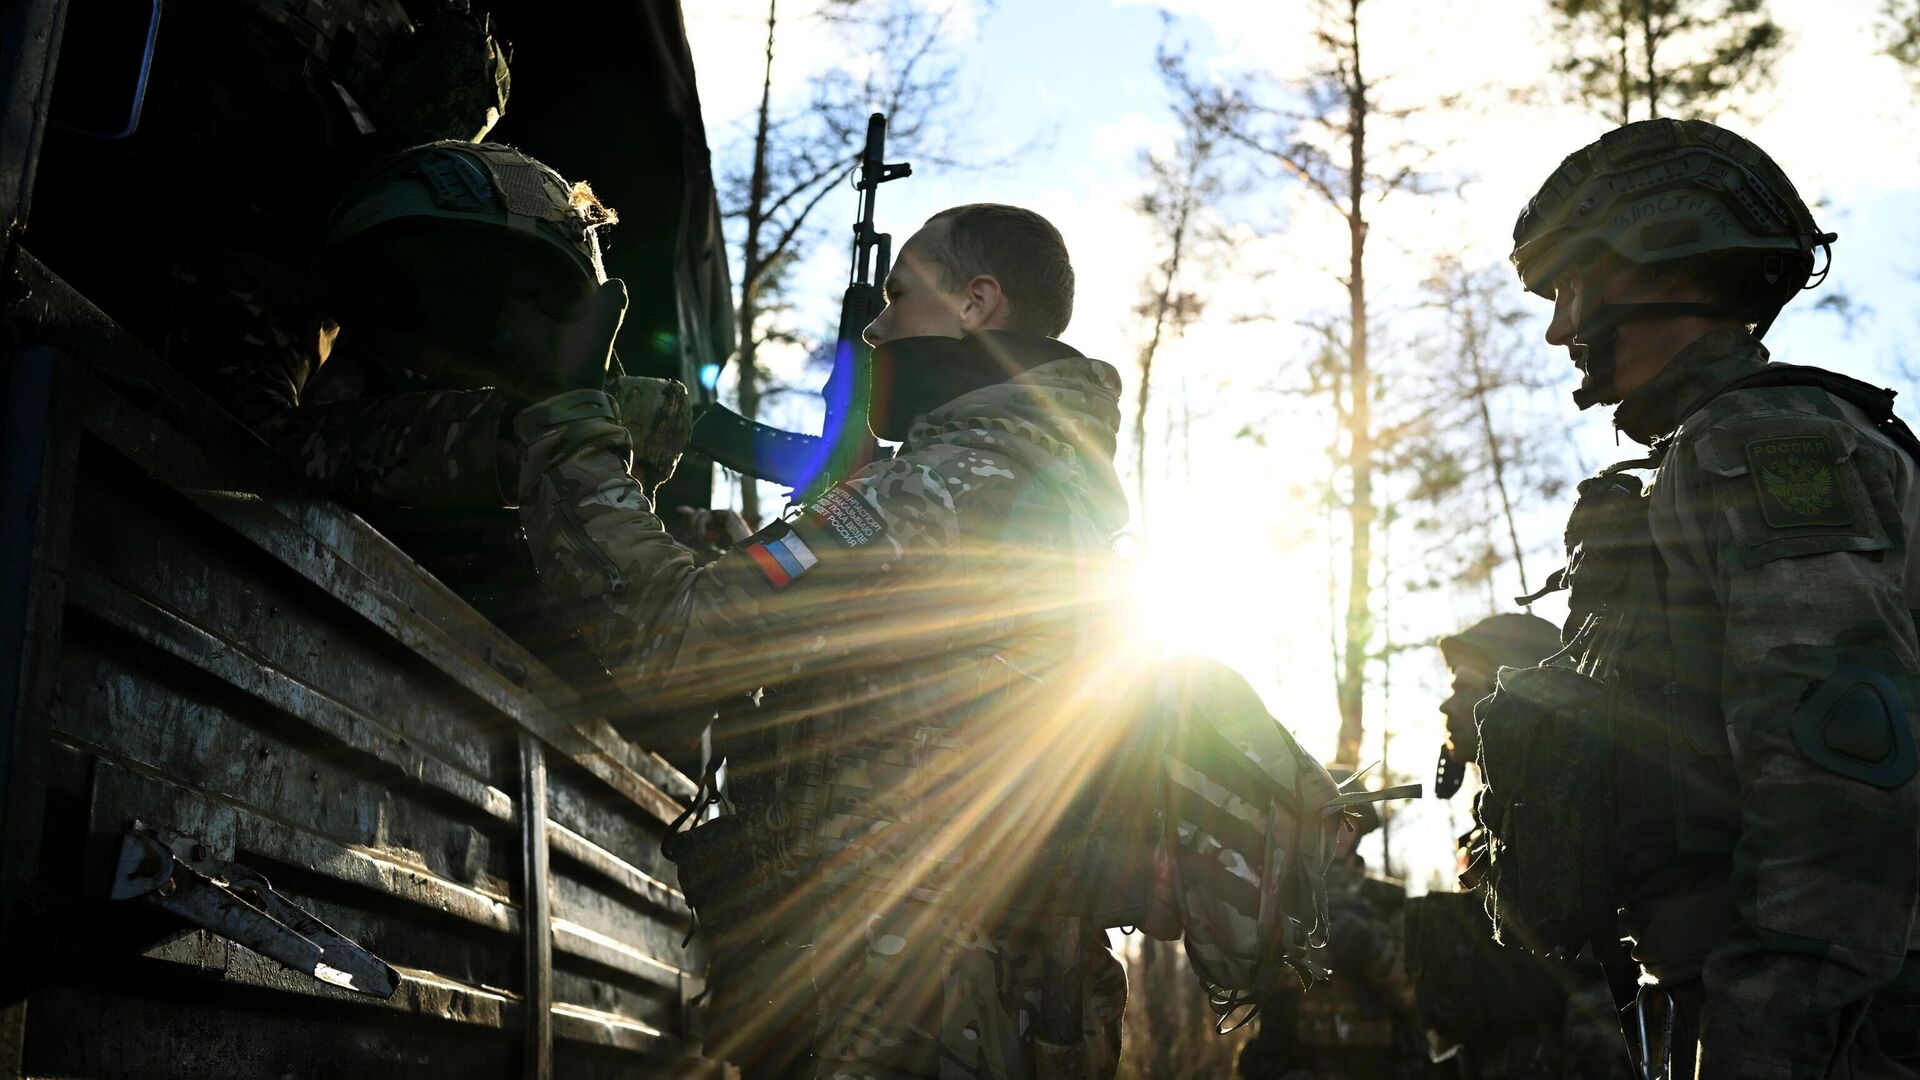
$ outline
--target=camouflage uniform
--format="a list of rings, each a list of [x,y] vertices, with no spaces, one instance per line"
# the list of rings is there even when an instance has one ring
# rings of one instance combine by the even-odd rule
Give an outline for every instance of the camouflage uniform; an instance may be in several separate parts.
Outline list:
[[[1648,993],[1675,1001],[1674,1075],[1775,1078],[1915,1075],[1889,1055],[1911,1059],[1910,936],[1920,898],[1920,771],[1913,708],[1920,654],[1912,614],[1920,595],[1909,538],[1920,519],[1913,436],[1891,414],[1891,394],[1816,368],[1770,368],[1758,338],[1812,277],[1820,251],[1833,245],[1785,174],[1758,146],[1710,122],[1659,119],[1623,126],[1568,157],[1529,203],[1515,226],[1513,260],[1527,289],[1556,302],[1556,323],[1584,374],[1577,405],[1617,404],[1615,426],[1652,452],[1584,481],[1567,529],[1569,564],[1552,582],[1570,589],[1565,651],[1553,667],[1501,673],[1499,693],[1478,707],[1496,921],[1537,943],[1567,946],[1612,929],[1620,905]],[[1641,384],[1621,392],[1621,326],[1647,321],[1678,329],[1690,318],[1710,327],[1648,376],[1650,333],[1630,358]]]
[[[1619,873],[1635,955],[1652,981],[1704,990],[1700,1035],[1703,1076],[1897,1075],[1869,1037],[1853,1037],[1875,995],[1901,975],[1920,889],[1920,784],[1885,785],[1813,761],[1795,734],[1797,706],[1848,662],[1896,675],[1920,671],[1911,610],[1920,606],[1920,580],[1907,539],[1920,519],[1915,463],[1854,406],[1816,387],[1719,388],[1765,367],[1767,351],[1747,333],[1728,329],[1700,338],[1622,402],[1615,420],[1629,436],[1663,446],[1647,501],[1660,611],[1622,613],[1641,624],[1626,640],[1580,650],[1582,670],[1617,674],[1628,703],[1617,719],[1634,750],[1614,776],[1614,801],[1626,840]],[[1912,714],[1903,708],[1894,719],[1911,739]]]
[[[1330,982],[1302,994],[1274,995],[1264,1002],[1258,1035],[1243,1048],[1238,1073],[1249,1080],[1399,1080],[1426,1075],[1428,1053],[1415,1016],[1414,988],[1407,972],[1402,914],[1406,891],[1397,883],[1367,877],[1363,862],[1357,856],[1334,860],[1327,873],[1330,926],[1326,964],[1332,969]]]
[[[510,419],[526,402],[493,385],[513,378],[502,357],[470,357],[463,325],[444,325],[469,314],[435,307],[427,332],[441,336],[440,345],[463,359],[429,376],[410,357],[385,355],[372,346],[386,312],[359,313],[372,327],[348,326],[328,361],[293,400],[255,425],[271,443],[280,466],[347,502],[448,586],[577,682],[598,675],[544,615],[514,509],[518,466]],[[397,255],[364,239],[405,226],[451,237],[488,237],[505,252],[530,239],[538,245],[515,256],[546,255],[545,271],[557,280],[602,281],[604,273],[595,232],[609,216],[598,205],[574,206],[571,185],[536,160],[506,146],[446,141],[417,146],[382,160],[336,202],[327,235],[336,281],[390,272]],[[637,392],[651,393],[656,381],[624,377],[615,361],[607,388],[616,410]],[[482,326],[492,313],[473,312]]]
[[[778,685],[783,703],[772,753],[731,764],[775,793],[750,809],[751,826],[772,843],[781,884],[767,899],[807,933],[806,970],[788,973],[793,995],[811,979],[821,1006],[815,1051],[821,1076],[1034,1076],[1041,970],[1048,937],[1019,915],[1023,886],[1047,878],[1043,827],[1098,731],[1061,698],[1084,684],[1074,666],[1097,656],[1103,556],[1127,509],[1112,464],[1120,384],[1113,369],[1056,343],[1029,338],[1057,356],[1008,381],[965,394],[916,421],[898,457],[871,466],[704,568],[672,540],[627,466],[629,438],[604,394],[577,390],[519,414],[521,518],[544,585],[621,681],[666,706],[727,698]],[[1125,979],[1097,934],[1083,948],[1081,1061],[1092,1076],[1115,1070]]]

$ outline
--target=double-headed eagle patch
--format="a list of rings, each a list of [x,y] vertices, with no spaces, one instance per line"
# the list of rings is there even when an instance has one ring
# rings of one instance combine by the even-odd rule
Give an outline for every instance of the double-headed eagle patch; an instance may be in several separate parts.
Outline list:
[[[1852,522],[1852,509],[1836,488],[1835,455],[1825,435],[1804,435],[1761,439],[1746,443],[1745,452],[1765,520],[1771,527],[1782,528],[1802,526],[1843,526]]]

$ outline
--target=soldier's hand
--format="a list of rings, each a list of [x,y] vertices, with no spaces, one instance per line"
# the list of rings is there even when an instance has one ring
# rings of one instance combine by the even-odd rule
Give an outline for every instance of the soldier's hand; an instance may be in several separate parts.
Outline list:
[[[671,476],[690,435],[691,423],[690,397],[686,387],[677,380],[622,375],[609,387],[621,423],[628,431],[634,451],[633,472],[650,491]]]
[[[511,371],[501,374],[502,387],[527,402],[538,401],[570,390],[603,388],[615,340],[627,308],[627,294],[623,281],[611,278],[559,319],[531,303],[514,300],[500,319],[504,350],[510,357]]]

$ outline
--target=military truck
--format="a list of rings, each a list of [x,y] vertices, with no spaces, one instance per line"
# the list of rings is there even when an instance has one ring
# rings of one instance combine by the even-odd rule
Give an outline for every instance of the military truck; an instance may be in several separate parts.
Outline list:
[[[689,912],[658,843],[696,788],[680,767],[620,735],[579,693],[355,514],[275,470],[263,442],[219,407],[190,372],[163,361],[136,288],[157,256],[132,208],[202,162],[168,157],[178,115],[142,101],[170,73],[192,67],[239,107],[275,107],[246,93],[262,65],[240,56],[205,57],[208,11],[246,9],[308,56],[302,76],[378,66],[371,42],[434,3],[333,0],[0,0],[0,222],[5,222],[0,394],[0,1075],[79,1077],[613,1077],[712,1073],[691,1020],[703,967]],[[724,360],[734,334],[724,251],[688,44],[674,0],[502,0],[475,7],[512,46],[512,93],[497,137],[593,183],[624,214],[607,261],[635,298],[619,347],[628,372],[678,376],[694,387]],[[703,506],[710,477],[693,462],[669,499]]]

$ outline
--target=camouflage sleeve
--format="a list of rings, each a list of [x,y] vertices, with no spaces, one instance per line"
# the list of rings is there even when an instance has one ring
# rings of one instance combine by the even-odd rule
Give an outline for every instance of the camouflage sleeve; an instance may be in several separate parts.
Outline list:
[[[284,413],[262,429],[283,469],[317,484],[336,496],[356,503],[392,506],[499,507],[513,504],[513,443],[503,435],[511,404],[505,394],[492,390],[403,393],[306,405]]]
[[[1720,695],[1740,800],[1732,885],[1738,920],[1705,961],[1702,1077],[1827,1076],[1874,992],[1894,979],[1904,961],[1920,888],[1920,782],[1883,783],[1859,756],[1870,757],[1913,739],[1911,700],[1896,694],[1888,709],[1862,698],[1846,717],[1804,715],[1812,696],[1844,665],[1861,665],[1904,685],[1920,664],[1904,590],[1905,547],[1895,453],[1837,417],[1815,413],[1717,411],[1711,428],[1681,445],[1660,482],[1675,484],[1672,505],[1693,542],[1690,556],[1711,596],[1697,598],[1701,610],[1719,612],[1723,645]]]
[[[800,516],[774,523],[718,560],[698,567],[694,553],[674,542],[629,469],[631,439],[605,394],[578,390],[528,408],[514,422],[524,452],[519,475],[520,515],[543,585],[618,678],[665,703],[716,699],[868,657],[902,658],[904,652],[941,648],[952,643],[911,613],[981,603],[996,583],[963,574],[962,516],[1001,521],[1010,504],[1016,473],[983,451],[943,445],[874,464],[816,500]],[[939,626],[968,624],[956,614]]]

